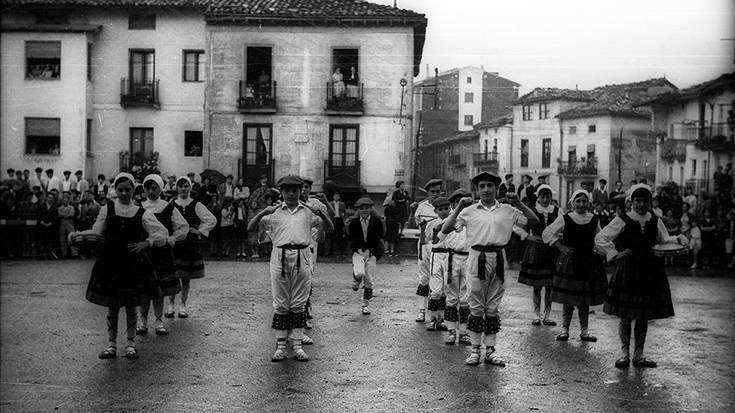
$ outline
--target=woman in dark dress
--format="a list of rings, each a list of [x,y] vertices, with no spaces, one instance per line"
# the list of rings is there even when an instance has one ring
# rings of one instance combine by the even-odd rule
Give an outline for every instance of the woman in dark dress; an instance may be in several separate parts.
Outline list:
[[[527,227],[527,232],[519,229],[520,235],[528,244],[524,254],[518,279],[520,283],[533,287],[533,297],[534,311],[536,316],[532,323],[535,327],[542,324],[555,327],[556,323],[549,318],[551,310],[551,289],[553,277],[553,271],[558,254],[556,250],[543,243],[542,236],[543,230],[550,224],[556,220],[560,213],[559,208],[551,204],[552,190],[550,186],[543,184],[537,188],[537,203],[532,210],[538,217],[540,223]],[[545,289],[544,300],[544,308],[543,321],[541,314],[541,293],[543,287]]]
[[[605,313],[620,317],[619,334],[621,340],[622,356],[614,363],[617,368],[627,368],[631,361],[629,350],[632,320],[635,320],[635,348],[632,361],[635,367],[656,367],[656,363],[644,357],[643,352],[649,320],[666,318],[674,315],[669,284],[665,272],[664,259],[653,255],[652,249],[656,244],[677,242],[687,246],[687,239],[684,235],[670,236],[661,220],[651,213],[651,190],[645,183],[632,186],[629,198],[632,203],[632,210],[620,216],[615,217],[595,238],[596,246],[606,254],[608,261],[615,260],[616,266],[610,281],[603,309]],[[620,245],[617,249],[614,240]]]
[[[607,280],[602,259],[594,250],[594,237],[600,230],[598,217],[589,212],[589,196],[587,190],[581,189],[573,192],[570,202],[574,211],[561,215],[543,231],[542,236],[544,242],[557,248],[561,253],[555,266],[552,284],[552,301],[563,304],[563,331],[555,338],[560,341],[567,341],[569,337],[569,328],[575,305],[577,307],[581,330],[580,337],[582,341],[594,342],[598,340],[588,332],[589,306],[603,304],[607,287]]]
[[[190,197],[192,184],[188,177],[181,176],[176,183],[179,196],[173,201],[174,205],[183,216],[189,225],[189,231],[184,241],[176,244],[173,250],[177,268],[177,274],[181,282],[181,306],[178,313],[178,318],[188,318],[188,313],[186,305],[189,293],[191,279],[203,278],[205,274],[203,258],[200,251],[199,242],[202,236],[207,237],[216,224],[216,217],[200,202]],[[175,295],[170,295],[167,311],[164,315],[168,318],[172,318],[174,314]]]
[[[392,201],[394,202],[397,214],[397,219],[399,223],[398,234],[400,239],[400,234],[402,231],[408,220],[410,210],[411,199],[405,189],[405,185],[404,181],[400,180],[395,183],[396,188],[391,197]]]
[[[138,355],[134,342],[136,334],[136,307],[155,294],[155,278],[152,265],[144,252],[154,246],[162,246],[166,243],[167,233],[165,227],[149,212],[132,202],[133,186],[133,176],[123,172],[115,178],[114,183],[117,199],[102,206],[92,229],[70,234],[68,239],[72,240],[81,235],[90,235],[94,234],[104,237],[104,244],[94,265],[86,293],[86,299],[91,302],[108,308],[107,323],[109,346],[99,354],[99,359],[116,358],[116,347],[118,316],[121,306],[126,308],[127,344],[124,355],[129,359],[137,359]]]
[[[185,239],[189,229],[188,223],[177,209],[172,202],[166,202],[160,198],[163,186],[163,179],[155,173],[144,177],[143,184],[147,198],[142,204],[146,211],[151,211],[159,222],[163,224],[167,231],[167,241],[165,245],[151,248],[147,253],[154,267],[161,295],[145,302],[139,307],[138,334],[147,334],[148,330],[147,324],[150,305],[152,300],[156,320],[155,331],[156,335],[167,335],[168,331],[163,324],[163,297],[177,294],[181,289],[173,254],[173,248],[177,242],[181,242]]]

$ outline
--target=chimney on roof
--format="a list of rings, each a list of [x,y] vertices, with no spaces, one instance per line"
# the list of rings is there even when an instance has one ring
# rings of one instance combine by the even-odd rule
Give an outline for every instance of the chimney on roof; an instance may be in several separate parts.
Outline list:
[[[426,67],[425,76],[427,80],[429,77],[429,72],[430,70],[429,65],[427,62]]]
[[[575,84],[575,90],[578,90],[578,84]]]
[[[484,65],[482,65],[480,66],[481,70],[485,71],[484,70]]]

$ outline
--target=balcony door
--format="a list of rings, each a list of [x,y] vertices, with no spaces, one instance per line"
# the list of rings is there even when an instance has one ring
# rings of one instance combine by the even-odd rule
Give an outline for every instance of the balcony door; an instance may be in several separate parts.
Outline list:
[[[154,136],[154,132],[153,128],[130,128],[130,152],[134,155],[139,153],[143,155],[148,156],[152,154],[154,147],[153,148]]]
[[[130,89],[128,92],[133,95],[139,96],[152,94],[153,84],[155,77],[155,51],[151,49],[134,49],[130,51],[129,63]]]
[[[246,47],[246,61],[245,86],[251,90],[256,99],[263,99],[271,97],[272,89],[272,47]]]
[[[246,124],[243,125],[244,131],[244,135],[242,175],[245,179],[247,183],[252,185],[257,183],[261,175],[267,175],[269,182],[273,182],[272,169],[272,124]]]
[[[348,186],[359,186],[359,162],[358,157],[359,129],[359,125],[330,125],[330,146],[327,175],[329,175],[336,184]]]

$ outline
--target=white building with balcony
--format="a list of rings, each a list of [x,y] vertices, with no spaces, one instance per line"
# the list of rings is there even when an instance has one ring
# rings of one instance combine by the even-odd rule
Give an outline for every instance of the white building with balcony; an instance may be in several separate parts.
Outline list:
[[[700,84],[644,102],[652,108],[651,131],[658,139],[657,151],[658,159],[656,174],[656,184],[673,182],[681,186],[689,186],[696,191],[705,190],[709,192],[714,190],[713,176],[718,166],[725,167],[728,163],[732,164],[735,156],[735,81],[735,71]]]
[[[3,0],[2,23],[2,101],[0,161],[2,168],[11,167],[31,170],[37,166],[62,170],[83,170],[88,178],[100,173],[110,176],[131,167],[134,160],[141,161],[157,152],[160,171],[166,175],[202,171],[203,112],[205,79],[205,0],[152,0],[144,2],[119,2],[76,0]]]

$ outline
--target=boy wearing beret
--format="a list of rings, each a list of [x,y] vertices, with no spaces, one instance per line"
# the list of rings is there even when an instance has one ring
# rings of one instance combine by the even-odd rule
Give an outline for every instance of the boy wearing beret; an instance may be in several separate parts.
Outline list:
[[[270,271],[274,312],[272,326],[275,332],[277,346],[271,361],[278,362],[286,359],[286,340],[290,337],[293,346],[294,356],[298,361],[308,361],[309,357],[302,349],[303,330],[306,325],[306,317],[305,308],[310,289],[311,277],[311,252],[309,248],[312,238],[312,229],[320,229],[323,224],[328,232],[333,230],[330,220],[318,209],[312,210],[299,200],[303,182],[298,176],[288,175],[281,178],[277,183],[284,201],[280,204],[266,207],[251,220],[248,226],[248,231],[257,231],[259,223],[263,221],[263,225],[273,244],[270,261]]]
[[[381,243],[385,233],[385,229],[383,221],[373,214],[373,203],[370,198],[364,197],[356,200],[357,217],[351,220],[347,229],[348,236],[351,242],[353,270],[353,280],[352,287],[353,291],[358,291],[361,283],[363,283],[363,299],[361,311],[363,315],[370,315],[369,301],[372,297],[374,276],[377,261],[382,257]]]
[[[472,348],[470,356],[464,361],[468,365],[479,365],[482,341],[486,350],[484,362],[498,366],[505,366],[505,361],[495,354],[496,334],[500,329],[499,306],[505,290],[503,248],[509,241],[514,225],[536,224],[538,220],[535,214],[512,194],[507,194],[506,199],[511,205],[501,204],[495,199],[497,187],[502,183],[499,177],[484,171],[471,180],[479,195],[481,201],[475,202],[470,198],[462,198],[456,208],[443,224],[442,233],[447,234],[466,227],[466,235],[470,250],[467,264],[469,285],[468,301],[471,313],[468,320]]]
[[[429,296],[430,264],[431,252],[431,248],[429,244],[430,240],[426,238],[426,227],[429,222],[437,219],[432,202],[441,195],[443,181],[440,179],[431,179],[423,186],[429,197],[417,204],[415,203],[411,206],[416,208],[414,215],[414,220],[420,230],[418,246],[418,285],[416,294],[421,297],[420,316],[414,321],[419,322],[425,322],[425,315],[428,304]]]

